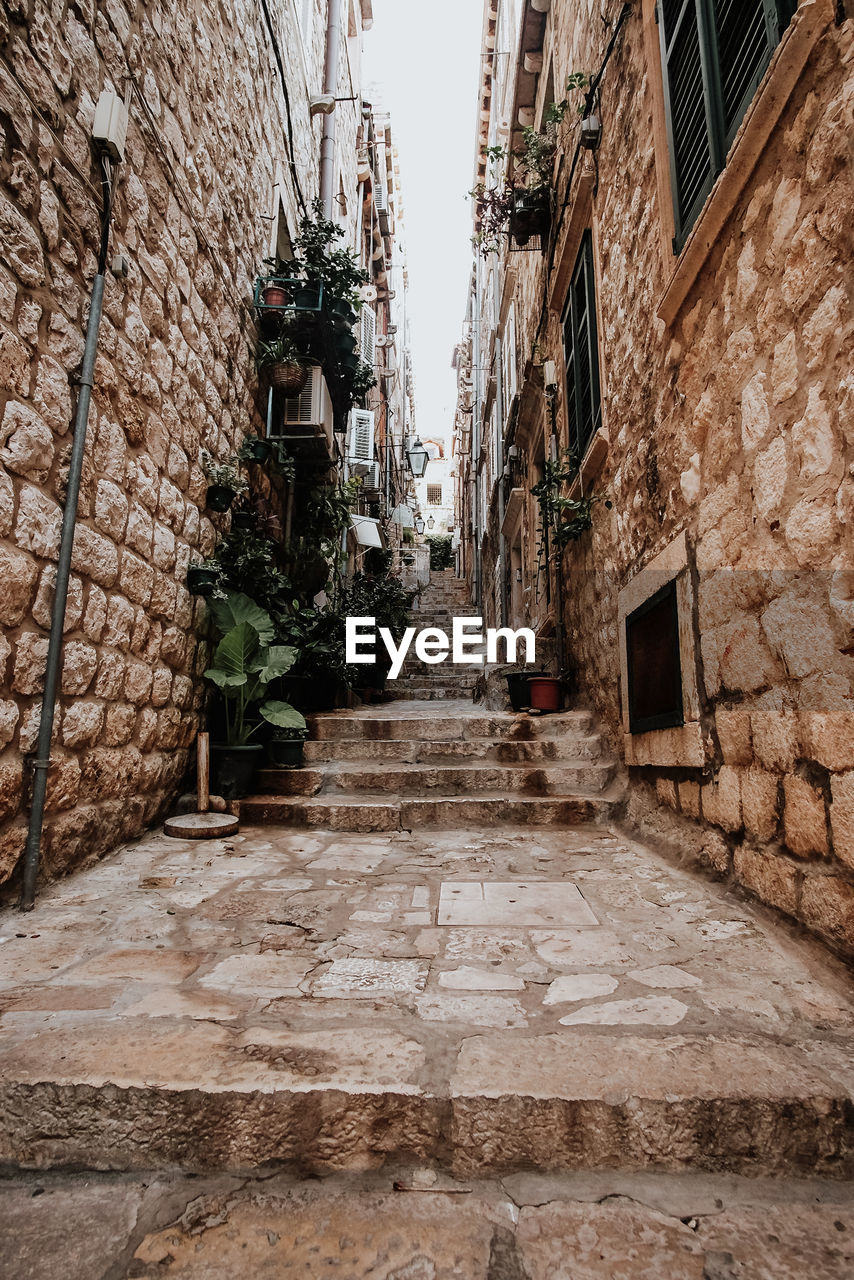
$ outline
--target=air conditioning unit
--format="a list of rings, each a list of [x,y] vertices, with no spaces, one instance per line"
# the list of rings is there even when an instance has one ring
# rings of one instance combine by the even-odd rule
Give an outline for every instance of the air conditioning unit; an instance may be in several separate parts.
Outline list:
[[[334,454],[333,408],[326,381],[320,366],[311,366],[309,379],[300,393],[285,400],[281,431],[271,430],[271,436],[281,435],[285,438],[312,434],[319,437],[325,437],[331,454]]]
[[[352,464],[351,469],[353,475],[361,476],[362,484],[362,492],[366,494],[369,492],[378,493],[381,487],[381,476],[380,463],[376,461],[369,464],[359,463]]]

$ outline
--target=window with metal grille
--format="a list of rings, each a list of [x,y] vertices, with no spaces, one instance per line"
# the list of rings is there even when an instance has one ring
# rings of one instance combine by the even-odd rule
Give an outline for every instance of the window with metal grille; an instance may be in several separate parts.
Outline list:
[[[567,383],[568,444],[576,465],[580,464],[589,441],[601,423],[601,410],[592,236],[589,230],[584,235],[573,274],[563,320],[564,348]]]
[[[442,506],[442,485],[428,484],[427,489],[427,504],[433,506]]]
[[[724,169],[727,153],[775,49],[796,8],[798,0],[659,0],[656,16],[659,26],[676,229],[674,252],[680,251],[719,173]]]

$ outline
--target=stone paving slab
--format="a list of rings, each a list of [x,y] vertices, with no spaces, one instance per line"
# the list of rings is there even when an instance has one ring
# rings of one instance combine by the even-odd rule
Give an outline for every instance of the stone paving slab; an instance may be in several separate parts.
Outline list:
[[[734,1178],[591,1175],[557,1178],[523,1174],[496,1182],[461,1182],[422,1168],[403,1168],[381,1175],[306,1181],[279,1174],[261,1179],[42,1175],[0,1183],[0,1226],[4,1280],[41,1280],[59,1274],[66,1280],[120,1280],[125,1277],[164,1277],[176,1280],[233,1280],[237,1277],[313,1280],[369,1277],[382,1280],[848,1280],[854,1270],[854,1186],[817,1180],[769,1182]]]
[[[0,1159],[37,1168],[73,1163],[92,1168],[248,1169],[289,1160],[307,1171],[377,1168],[398,1160],[420,1160],[467,1175],[522,1169],[631,1168],[740,1170],[757,1174],[813,1170],[842,1177],[853,1168],[854,1006],[848,972],[811,942],[797,939],[725,890],[600,827],[556,831],[497,829],[363,835],[245,828],[235,839],[200,844],[153,836],[123,848],[109,860],[45,890],[32,914],[0,914]],[[443,923],[440,906],[454,900],[496,909],[496,916]],[[525,919],[515,916],[522,885],[526,887]]]

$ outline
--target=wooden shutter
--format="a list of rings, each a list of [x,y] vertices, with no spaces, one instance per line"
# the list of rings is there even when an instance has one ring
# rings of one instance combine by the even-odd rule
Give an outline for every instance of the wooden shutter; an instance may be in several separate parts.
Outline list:
[[[658,13],[676,229],[674,251],[681,249],[717,177],[725,165],[726,156],[783,32],[796,9],[796,0],[659,0]]]
[[[360,330],[359,347],[361,358],[371,365],[375,365],[376,315],[375,311],[369,305],[363,305],[360,314]]]
[[[579,465],[591,438],[601,423],[601,405],[595,297],[595,283],[591,233],[587,231],[584,236],[572,279],[564,320],[564,341],[567,381],[568,444]]]
[[[354,409],[351,414],[350,440],[347,457],[351,461],[370,463],[374,458],[374,439],[375,421],[374,412],[370,410]]]
[[[667,127],[670,150],[676,226],[676,248],[680,248],[714,182],[717,169],[714,151],[707,46],[699,9],[700,0],[662,0],[659,9],[659,25],[666,104]]]

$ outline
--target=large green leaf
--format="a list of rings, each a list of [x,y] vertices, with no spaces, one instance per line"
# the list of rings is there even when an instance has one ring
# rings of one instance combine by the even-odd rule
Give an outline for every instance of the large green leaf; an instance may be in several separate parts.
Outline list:
[[[305,729],[306,723],[302,714],[289,704],[281,701],[270,701],[260,706],[260,713],[266,721],[278,728]]]
[[[261,665],[256,668],[259,680],[265,685],[288,672],[296,660],[297,652],[295,648],[287,646],[272,646],[258,654]]]
[[[250,622],[244,621],[231,629],[222,639],[214,654],[215,667],[227,677],[244,677],[243,684],[248,673],[254,670],[253,664],[257,658],[259,651],[259,639],[257,630]],[[215,677],[210,676],[217,683]]]
[[[276,632],[271,617],[247,595],[243,593],[229,593],[225,599],[212,598],[209,602],[209,607],[217,629],[224,635],[241,623],[247,622],[256,630],[261,645],[269,645],[273,640]]]
[[[248,678],[246,674],[229,675],[221,669],[217,668],[210,668],[205,671],[204,675],[222,691],[228,696],[228,691],[245,686]]]

